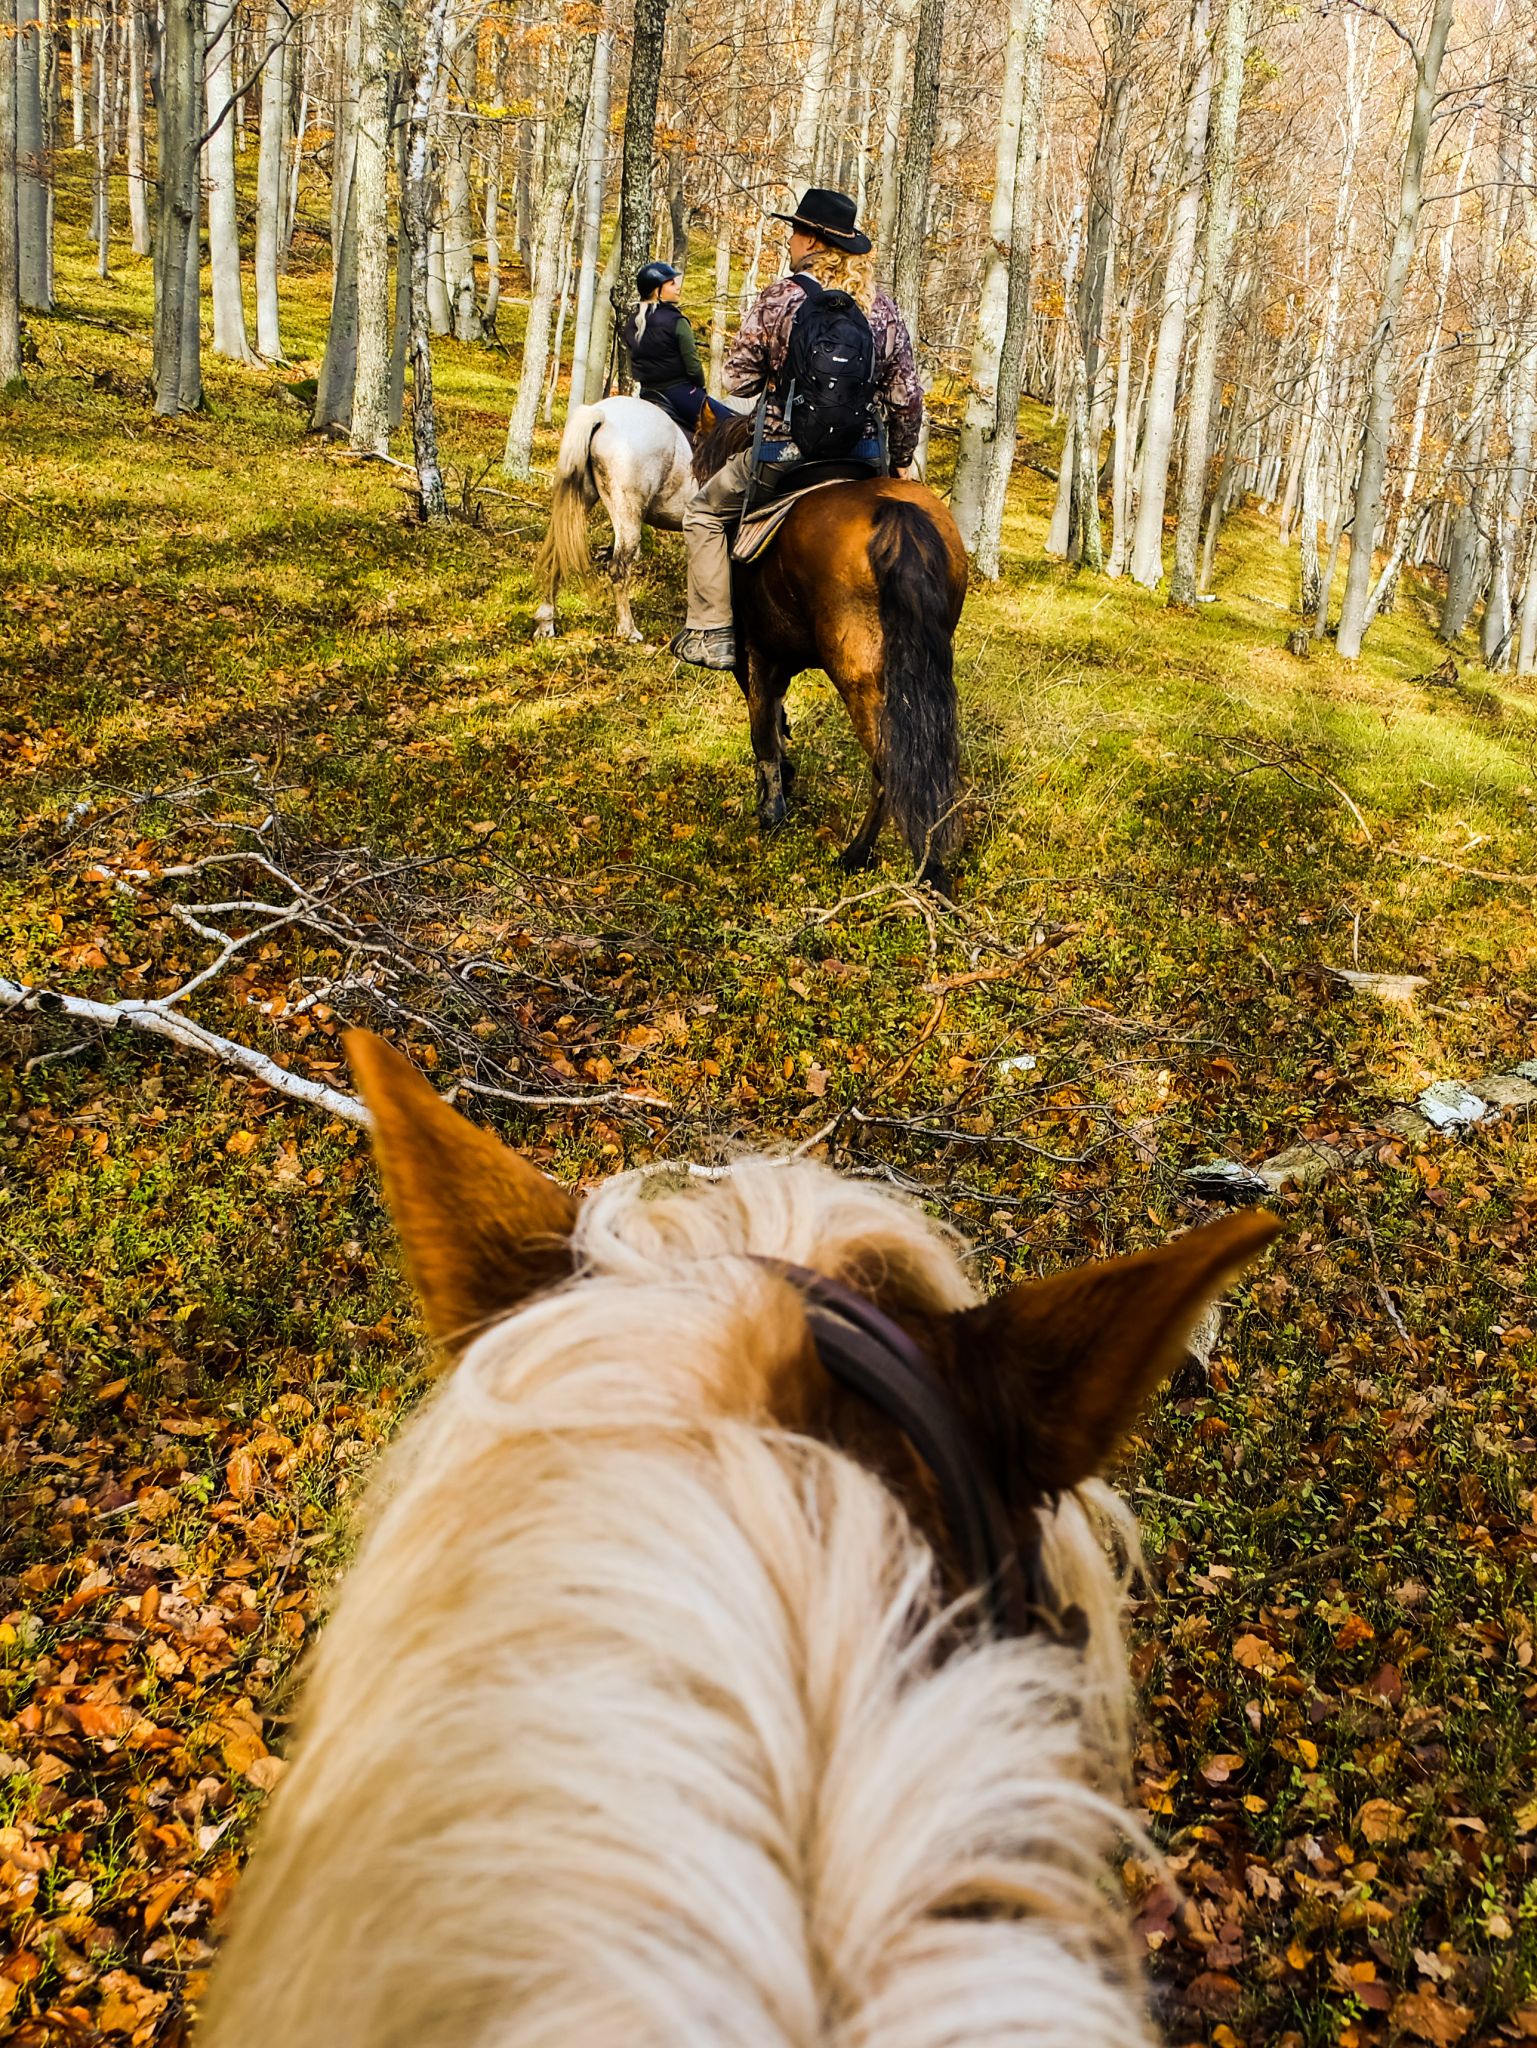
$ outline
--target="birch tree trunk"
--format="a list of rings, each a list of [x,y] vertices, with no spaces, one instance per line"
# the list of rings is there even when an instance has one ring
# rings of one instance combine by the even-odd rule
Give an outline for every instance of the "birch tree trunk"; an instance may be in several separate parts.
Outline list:
[[[481,326],[476,304],[473,235],[468,161],[470,131],[468,122],[458,118],[446,136],[443,177],[443,271],[453,335],[464,343],[480,339]]]
[[[1306,387],[1307,418],[1301,467],[1299,529],[1300,567],[1299,606],[1316,640],[1326,628],[1331,584],[1324,581],[1318,551],[1318,529],[1321,516],[1322,465],[1327,435],[1337,432],[1332,405],[1345,269],[1353,240],[1354,218],[1352,207],[1355,172],[1371,70],[1370,54],[1364,64],[1359,62],[1359,17],[1348,8],[1341,19],[1345,43],[1345,107],[1342,119],[1342,159],[1334,207],[1323,317]]]
[[[86,136],[84,78],[85,74],[83,26],[80,6],[78,1],[69,10],[70,85],[72,145],[76,152],[84,151]]]
[[[131,247],[135,256],[144,257],[151,251],[147,186],[144,80],[145,65],[144,28],[141,0],[127,0],[127,52],[126,175]]]
[[[651,252],[657,102],[665,41],[667,0],[634,0],[630,76],[624,127],[618,235],[618,266],[610,294],[613,323],[620,325],[638,304],[634,276]],[[628,373],[620,381],[628,389]]]
[[[0,396],[21,388],[23,376],[21,338],[16,131],[17,57],[16,15],[13,0],[0,0]]]
[[[818,146],[823,125],[836,40],[838,0],[818,0],[811,44],[802,73],[801,91],[792,135],[787,174],[792,193],[792,202],[798,202],[804,188],[815,183]]]
[[[525,478],[530,474],[534,428],[548,353],[551,309],[557,283],[564,218],[574,187],[584,113],[596,57],[594,33],[567,28],[568,56],[562,107],[552,125],[547,176],[539,211],[533,281],[517,395],[509,425],[502,467],[512,478]]]
[[[1174,437],[1177,391],[1193,285],[1203,164],[1211,100],[1212,80],[1209,0],[1192,0],[1191,22],[1196,66],[1187,102],[1180,157],[1180,176],[1147,409],[1130,564],[1131,576],[1152,591],[1163,579],[1163,531],[1169,469]]]
[[[898,164],[912,19],[917,0],[899,0],[891,20],[887,75],[879,157],[879,204],[876,240],[883,261],[889,263],[892,258],[898,199]]]
[[[731,73],[726,87],[725,138],[719,166],[716,199],[716,238],[708,381],[711,390],[719,391],[722,378],[728,325],[732,239],[731,181],[737,174],[742,126],[742,78],[743,42],[746,19],[745,0],[733,0],[729,46]]]
[[[1197,561],[1207,470],[1208,446],[1219,344],[1226,311],[1224,292],[1233,235],[1237,132],[1248,35],[1249,0],[1229,0],[1220,38],[1216,99],[1207,165],[1207,207],[1202,264],[1203,286],[1194,358],[1190,376],[1170,606],[1193,607],[1197,596]],[[1220,525],[1220,507],[1213,502],[1213,542]]]
[[[442,64],[449,0],[431,0],[411,103],[403,210],[410,247],[411,291],[410,338],[413,444],[420,494],[423,523],[441,524],[447,520],[447,504],[437,447],[430,336],[427,318],[427,276],[430,192],[429,135],[431,111]]]
[[[1015,184],[1024,91],[1026,51],[1033,11],[1030,0],[1010,0],[999,108],[999,123],[989,219],[989,245],[977,316],[977,327],[951,497],[951,509],[968,552],[975,551],[980,525],[987,464],[998,421],[998,371],[1007,316]]]
[[[97,245],[97,274],[105,280],[109,273],[110,221],[110,162],[112,147],[112,120],[110,90],[113,62],[116,54],[112,20],[103,9],[97,12],[92,35],[95,99],[94,141],[93,232]]]
[[[155,412],[166,416],[197,409],[201,402],[200,331],[198,295],[199,141],[202,106],[203,33],[201,0],[166,0],[161,48],[158,117],[159,187],[155,249]]]
[[[255,279],[258,353],[271,362],[283,359],[278,288],[286,181],[286,148],[290,81],[288,59],[289,11],[283,0],[268,0],[260,104],[256,198]]]
[[[44,70],[43,31],[38,0],[17,0],[15,131],[16,135],[19,297],[23,307],[44,312],[52,310],[51,195],[44,132],[43,76]]]
[[[359,72],[354,162],[356,259],[356,365],[351,411],[351,447],[360,454],[387,455],[391,430],[391,377],[394,333],[389,274],[389,169],[392,53],[399,34],[392,0],[360,0]]]
[[[505,123],[498,119],[492,125],[485,168],[483,206],[483,235],[486,265],[486,288],[482,316],[482,334],[488,337],[494,335],[499,309],[501,285],[501,247],[500,234],[502,157]]]
[[[1075,294],[1064,282],[1064,296],[1071,306],[1069,418],[1046,553],[1073,558],[1098,571],[1103,564],[1097,494],[1098,434],[1093,424],[1100,407],[1105,308],[1111,292],[1116,224],[1124,208],[1125,157],[1140,39],[1145,20],[1143,0],[1116,0],[1110,14],[1110,39],[1103,96],[1091,162],[1081,272]]]
[[[216,354],[247,364],[254,360],[245,331],[236,202],[233,106],[234,82],[233,55],[236,0],[222,0],[223,8],[210,33],[206,63],[207,144],[205,153],[210,275],[213,306],[213,348]]]
[[[1051,15],[1051,0],[1032,0],[1022,92],[1010,241],[1011,254],[1006,320],[999,360],[997,414],[984,490],[975,555],[977,570],[990,581],[999,577],[1003,515],[1017,437],[1025,348],[1029,325],[1036,173],[1043,94],[1043,56]]]
[[[595,46],[583,186],[581,259],[578,280],[570,394],[570,405],[573,409],[583,403],[590,380],[590,358],[592,349],[602,223],[604,178],[608,137],[612,32],[606,27],[599,31]]]
[[[894,245],[891,261],[892,293],[916,344],[919,331],[925,245],[931,190],[932,162],[938,110],[940,60],[946,0],[918,0],[918,25],[906,133],[899,170]]]
[[[1412,262],[1421,208],[1424,168],[1440,70],[1453,15],[1454,0],[1436,0],[1425,47],[1415,55],[1416,81],[1408,142],[1403,163],[1398,214],[1374,335],[1375,344],[1361,442],[1361,459],[1355,494],[1351,548],[1336,646],[1345,659],[1359,658],[1372,582],[1373,552],[1380,519],[1397,382],[1397,324]]]
[[[594,297],[593,325],[589,343],[585,402],[594,403],[606,394],[614,332],[614,300],[619,272],[621,241],[616,233]]]
[[[332,296],[324,355],[317,383],[316,402],[311,422],[313,430],[350,429],[355,386],[358,340],[357,125],[355,119],[347,123],[348,147],[340,171],[340,230],[333,244]]]

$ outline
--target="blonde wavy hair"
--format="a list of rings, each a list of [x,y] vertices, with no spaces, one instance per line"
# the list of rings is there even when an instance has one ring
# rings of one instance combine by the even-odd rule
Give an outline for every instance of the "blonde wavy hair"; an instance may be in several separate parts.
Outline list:
[[[867,314],[870,310],[877,287],[874,251],[854,255],[827,244],[818,244],[803,261],[800,267],[811,272],[823,287],[848,293]]]

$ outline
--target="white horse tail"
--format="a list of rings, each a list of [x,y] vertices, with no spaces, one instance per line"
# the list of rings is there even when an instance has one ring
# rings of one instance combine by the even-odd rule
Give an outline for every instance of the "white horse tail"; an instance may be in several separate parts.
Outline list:
[[[586,518],[598,495],[591,468],[591,443],[603,419],[599,404],[582,405],[571,414],[561,439],[549,523],[535,566],[543,590],[552,604],[561,579],[582,573],[591,565]]]

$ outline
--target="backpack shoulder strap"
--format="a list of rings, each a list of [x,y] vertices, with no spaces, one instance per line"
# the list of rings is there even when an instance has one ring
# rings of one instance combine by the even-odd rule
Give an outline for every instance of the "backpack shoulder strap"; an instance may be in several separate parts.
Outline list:
[[[810,299],[821,295],[826,290],[811,272],[798,272],[792,274],[792,280],[799,285],[805,298]]]

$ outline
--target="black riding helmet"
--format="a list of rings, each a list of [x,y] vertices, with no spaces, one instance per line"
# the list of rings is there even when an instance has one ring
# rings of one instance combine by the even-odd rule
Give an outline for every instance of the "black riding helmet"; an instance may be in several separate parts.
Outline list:
[[[646,300],[659,291],[668,282],[680,277],[683,273],[663,261],[650,261],[636,273],[636,288],[641,299]]]

